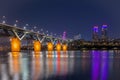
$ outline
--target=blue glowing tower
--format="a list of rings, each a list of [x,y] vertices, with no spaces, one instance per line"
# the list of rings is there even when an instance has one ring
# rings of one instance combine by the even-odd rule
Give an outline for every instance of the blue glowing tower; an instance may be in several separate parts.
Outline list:
[[[109,26],[105,25],[102,25],[101,36],[102,41],[107,41],[108,37],[107,36],[107,27]]]
[[[98,26],[94,26],[93,29],[93,42],[98,42],[99,41],[98,32]]]

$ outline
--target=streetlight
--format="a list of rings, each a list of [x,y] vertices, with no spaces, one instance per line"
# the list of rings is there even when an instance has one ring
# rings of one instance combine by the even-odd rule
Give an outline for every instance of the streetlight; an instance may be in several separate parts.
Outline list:
[[[38,27],[35,26],[33,27],[36,32],[36,28]]]
[[[51,32],[50,35],[51,36],[54,34]]]
[[[40,31],[42,32],[43,30],[41,27]]]
[[[48,29],[46,32],[47,37],[49,34],[48,33]]]
[[[56,37],[56,33],[55,32],[54,37]]]
[[[5,21],[6,17],[4,16],[1,18],[3,19],[2,23],[5,24],[6,23],[6,19]]]
[[[35,29],[38,27],[34,26],[34,30]]]
[[[24,26],[23,29],[26,29],[26,26]]]
[[[40,31],[37,31],[37,33],[40,33]]]
[[[16,20],[14,25],[16,28],[18,21],[18,20]]]
[[[48,33],[48,30],[45,32]]]
[[[45,35],[44,31],[42,34]]]
[[[26,24],[23,28],[24,29],[28,29],[26,28],[30,25]]]

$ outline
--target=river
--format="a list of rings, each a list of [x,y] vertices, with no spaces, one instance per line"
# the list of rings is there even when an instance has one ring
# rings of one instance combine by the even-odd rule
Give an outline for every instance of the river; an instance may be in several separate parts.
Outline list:
[[[31,51],[24,51],[15,53],[20,55],[16,57],[13,56],[14,53],[13,52],[0,52],[0,80],[120,80],[120,50],[108,50],[110,51],[104,50],[93,50],[87,51],[83,50],[85,51],[65,51],[67,52],[59,51],[61,52],[53,51],[51,52],[45,51],[37,53],[35,53]]]

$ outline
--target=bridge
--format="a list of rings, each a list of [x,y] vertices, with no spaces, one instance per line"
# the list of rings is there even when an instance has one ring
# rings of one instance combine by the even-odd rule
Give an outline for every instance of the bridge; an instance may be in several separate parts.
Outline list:
[[[41,46],[44,46],[51,42],[53,46],[53,47],[57,45],[57,43],[61,44],[61,45],[65,44],[68,45],[68,43],[72,40],[68,39],[64,40],[63,39],[59,37],[55,37],[51,35],[44,34],[39,32],[36,32],[32,30],[29,30],[18,27],[16,25],[12,26],[4,23],[0,23],[0,37],[9,37],[11,41],[11,38],[15,38],[19,40],[21,42],[25,40],[29,40],[28,41],[30,40],[32,44],[33,41],[37,41],[41,44],[43,45]],[[28,47],[31,45],[27,46]]]

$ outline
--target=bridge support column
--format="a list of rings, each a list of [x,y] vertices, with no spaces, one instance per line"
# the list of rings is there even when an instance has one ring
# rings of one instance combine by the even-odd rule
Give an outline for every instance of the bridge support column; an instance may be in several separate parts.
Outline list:
[[[61,51],[61,44],[59,43],[56,44],[56,49],[57,51]]]
[[[63,51],[67,51],[67,44],[62,44],[62,49]]]
[[[34,52],[37,53],[35,52],[40,52],[41,50],[41,45],[40,41],[36,40],[34,42]]]
[[[19,39],[17,38],[11,38],[11,51],[14,52],[20,52],[21,47],[21,43]]]
[[[48,42],[47,45],[48,51],[53,51],[53,43],[52,42]]]

